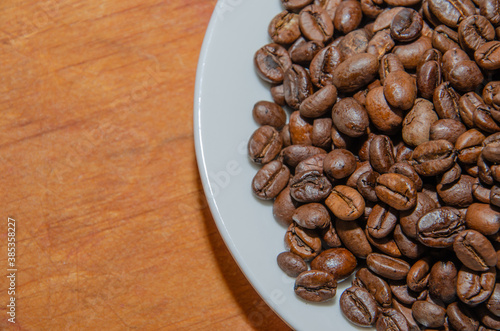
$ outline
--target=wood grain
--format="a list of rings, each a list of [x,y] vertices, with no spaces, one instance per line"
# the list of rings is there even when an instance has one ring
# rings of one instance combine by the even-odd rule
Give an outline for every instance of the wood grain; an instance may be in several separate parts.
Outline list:
[[[7,322],[8,281],[5,277],[0,286],[0,329],[33,330],[127,330],[288,330],[287,326],[271,311],[252,288],[232,259],[215,226],[203,194],[194,153],[192,109],[196,66],[203,37],[216,0],[77,1],[73,0],[5,0],[0,3],[0,243],[0,268],[7,269],[7,217],[16,219],[16,324]]]

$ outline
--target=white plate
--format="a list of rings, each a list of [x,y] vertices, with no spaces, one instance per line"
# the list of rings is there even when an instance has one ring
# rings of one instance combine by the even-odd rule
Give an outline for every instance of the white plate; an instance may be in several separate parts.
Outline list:
[[[276,256],[284,250],[284,235],[286,229],[275,221],[272,214],[272,203],[263,202],[255,198],[251,191],[251,180],[259,168],[250,163],[246,148],[249,137],[258,127],[252,117],[252,106],[259,100],[271,100],[269,87],[258,78],[253,68],[253,56],[259,48],[270,42],[267,32],[269,21],[282,10],[280,0],[219,0],[206,33],[199,60],[195,92],[194,125],[197,160],[206,196],[217,226],[225,242],[244,274],[266,303],[288,324],[295,330],[367,330],[351,325],[341,314],[338,301],[343,290],[351,284],[349,280],[340,284],[335,299],[328,303],[320,304],[307,303],[296,296],[293,290],[294,279],[287,276],[277,267]]]

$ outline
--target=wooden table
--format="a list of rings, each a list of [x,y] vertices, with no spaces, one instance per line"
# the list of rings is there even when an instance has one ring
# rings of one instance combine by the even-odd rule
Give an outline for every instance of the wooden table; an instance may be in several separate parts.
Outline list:
[[[15,295],[9,295],[10,280],[4,276],[0,284],[0,329],[37,330],[157,330],[283,330],[288,328],[266,305],[252,288],[231,257],[217,230],[205,200],[195,159],[192,116],[195,75],[200,48],[209,19],[216,4],[216,0],[117,0],[99,1],[53,0],[5,0],[0,2],[0,265],[3,276],[15,275]],[[10,237],[16,238],[14,272],[8,272],[7,242]],[[7,308],[11,296],[15,298],[15,324],[8,321]],[[15,220],[15,234],[8,235],[8,218]]]

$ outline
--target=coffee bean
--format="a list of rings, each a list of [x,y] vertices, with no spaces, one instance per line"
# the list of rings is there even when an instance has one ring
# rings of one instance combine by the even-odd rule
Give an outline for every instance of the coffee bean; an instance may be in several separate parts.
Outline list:
[[[394,229],[393,236],[394,240],[402,255],[407,257],[411,259],[416,259],[424,255],[427,251],[427,247],[423,245],[415,240],[408,237],[403,231],[400,224],[397,224]]]
[[[297,14],[284,10],[273,18],[270,23],[268,29],[268,33],[274,43],[281,44],[290,44],[297,40],[300,37],[301,33],[299,25],[299,17]]]
[[[393,153],[394,147],[391,140],[388,136],[384,135],[377,135],[372,138],[369,147],[369,159],[370,163],[374,170],[380,173],[387,173],[392,166],[393,166],[395,162],[395,158]]]
[[[411,158],[415,161],[414,167],[418,174],[424,176],[432,176],[441,174],[453,166],[456,158],[456,152],[452,143],[446,140],[435,140],[427,142],[421,144],[416,147]]]
[[[452,302],[456,300],[457,293],[456,288],[458,271],[455,265],[452,261],[438,261],[433,265],[429,274],[429,292],[434,298],[442,301],[447,304]]]
[[[342,39],[337,46],[341,54],[343,59],[346,59],[354,55],[366,52],[368,47],[369,41],[369,37],[367,33],[364,29],[356,29],[346,34]]]
[[[424,301],[416,301],[412,306],[412,310],[413,316],[417,322],[421,324],[426,327],[433,328],[440,328],[445,324],[446,310],[439,306],[430,302]]]
[[[397,211],[393,209],[386,205],[381,205],[377,204],[373,209],[368,219],[366,227],[370,235],[375,238],[383,238],[389,235],[393,231],[398,219]]]
[[[262,126],[267,125],[273,126],[277,129],[281,129],[286,123],[286,114],[282,107],[275,103],[267,101],[258,101],[254,106],[252,111],[253,117],[258,124]]]
[[[447,306],[446,313],[447,311],[448,320],[451,326],[458,330],[470,331],[477,330],[479,326],[479,322],[475,319],[471,311],[464,305],[457,302],[453,302]]]
[[[326,85],[305,99],[300,105],[299,109],[302,116],[309,118],[315,118],[319,117],[323,115],[336,103],[337,99],[337,90],[334,85]]]
[[[326,228],[321,231],[321,237],[326,246],[334,248],[341,247],[342,243],[340,238],[337,232],[336,222],[335,220],[331,220],[331,221]]]
[[[293,145],[285,147],[281,150],[279,158],[283,161],[283,163],[293,168],[297,166],[300,162],[318,154],[326,154],[326,151],[320,148],[312,146],[302,145]]]
[[[394,309],[383,309],[377,321],[376,326],[376,330],[379,331],[391,330],[398,331],[408,331],[409,329],[405,316],[401,313]]]
[[[337,7],[334,18],[333,22],[336,30],[346,34],[354,30],[361,23],[362,17],[362,12],[360,2],[351,0],[347,0],[341,2]]]
[[[295,171],[297,173],[299,173],[305,171],[315,170],[321,172],[319,173],[323,173],[323,163],[325,158],[327,154],[317,154],[315,155],[310,157],[302,161],[296,166]]]
[[[294,200],[291,196],[290,191],[290,187],[288,186],[282,190],[280,194],[276,197],[273,203],[273,216],[279,223],[288,227],[292,223],[293,219],[292,218],[293,214],[298,206],[298,202]]]
[[[333,275],[336,280],[341,281],[351,275],[354,271],[357,265],[357,261],[355,256],[348,250],[344,248],[331,248],[320,253],[311,263],[311,268],[315,270],[320,270],[328,272]]]
[[[475,230],[481,233],[486,236],[496,234],[500,229],[500,210],[489,204],[481,203],[475,203],[468,207],[465,219],[467,227],[471,229]]]
[[[356,278],[360,286],[367,289],[373,296],[378,303],[383,307],[387,308],[391,306],[392,302],[392,293],[390,288],[387,282],[381,278],[376,275],[367,268],[360,268],[356,273]]]
[[[383,87],[378,87],[369,91],[366,98],[366,109],[372,124],[379,130],[385,133],[390,134],[397,132],[401,127],[403,120],[403,110],[390,106],[384,96]]]
[[[395,15],[391,23],[390,28],[392,38],[398,41],[408,42],[416,39],[420,35],[423,25],[423,20],[421,15],[416,11],[410,8],[404,8]]]
[[[311,95],[313,91],[311,80],[309,74],[306,69],[299,65],[294,64],[284,72],[284,77],[283,81],[285,98],[287,104],[291,107],[295,109],[299,108],[301,103]]]
[[[458,157],[458,161],[464,164],[477,164],[478,157],[481,153],[483,148],[481,143],[484,141],[485,137],[481,132],[475,129],[470,129],[458,137],[455,146],[458,152],[457,159]]]
[[[377,303],[373,296],[366,289],[358,287],[350,287],[343,292],[340,299],[340,307],[343,314],[348,320],[357,325],[364,326],[369,326],[375,324],[379,314]]]
[[[273,43],[264,46],[257,51],[254,57],[254,63],[260,78],[269,83],[276,84],[283,82],[285,73],[292,65],[291,59],[286,49],[282,46],[278,44]]]
[[[277,259],[277,263],[281,270],[283,270],[288,276],[296,278],[297,276],[308,269],[306,262],[299,256],[293,253],[289,252],[283,252],[278,255]]]
[[[431,261],[429,257],[421,259],[414,263],[411,267],[407,275],[406,280],[408,286],[410,290],[417,292],[421,292],[427,288],[430,275],[431,266],[430,261]]]
[[[295,223],[291,223],[286,232],[285,237],[285,244],[288,249],[293,253],[299,256],[307,261],[311,260],[319,254],[321,250],[321,240],[318,235],[315,231],[303,228],[299,226]]]
[[[467,17],[475,14],[475,7],[473,2],[469,0],[461,0],[457,1],[447,0],[429,0],[428,2],[430,11],[443,23],[452,28],[457,28],[460,22]]]
[[[430,128],[429,135],[430,140],[438,140],[442,139],[447,140],[453,144],[455,144],[459,136],[463,133],[467,131],[465,125],[459,121],[450,119],[442,119],[433,123]]]
[[[457,293],[459,300],[470,306],[476,306],[488,299],[493,291],[495,286],[496,272],[495,268],[491,268],[484,272],[475,271],[464,266],[462,266],[458,273],[457,284]]]
[[[416,82],[414,78],[404,71],[400,70],[389,73],[386,77],[384,83],[384,95],[386,99],[387,103],[393,107],[403,110],[408,110],[412,108],[415,100],[417,96],[417,87]]]
[[[432,34],[432,45],[437,49],[443,53],[446,53],[447,51],[455,48],[459,48],[458,41],[459,37],[456,31],[444,25],[438,25],[434,30]]]
[[[473,187],[475,180],[473,177],[466,175],[461,175],[459,179],[449,184],[445,184],[441,183],[436,186],[437,190],[439,196],[445,204],[458,208],[465,208],[469,206],[474,202],[474,198],[472,193]]]
[[[309,5],[301,10],[299,18],[300,25],[300,29],[305,37],[309,40],[324,42],[328,41],[333,35],[334,27],[332,22],[328,14],[321,6],[313,5]]]
[[[321,50],[315,55],[310,64],[309,68],[311,80],[315,87],[321,88],[333,84],[334,71],[337,67],[342,61],[341,53],[336,46],[330,45]]]
[[[337,233],[345,247],[351,251],[356,257],[362,258],[366,258],[372,252],[372,248],[367,238],[363,229],[357,221],[349,221],[337,220],[336,223]]]
[[[337,287],[337,282],[333,276],[327,272],[316,270],[310,270],[302,272],[296,279],[294,289],[295,293],[300,297],[305,300],[313,302],[323,302],[331,299],[335,296]]]
[[[483,45],[487,42],[493,40],[495,37],[495,31],[493,25],[484,16],[478,15],[471,15],[463,20],[459,25],[458,30],[458,36],[461,47],[468,52],[473,52]]]
[[[420,219],[424,215],[437,207],[436,202],[424,192],[417,192],[417,202],[414,208],[410,209],[406,211],[401,211],[400,216],[400,222],[402,230],[407,236],[413,239],[417,239],[417,224]]]
[[[265,164],[270,162],[276,158],[280,151],[283,143],[282,138],[278,131],[271,126],[265,125],[256,130],[252,135],[249,141],[248,146],[248,153],[253,162],[260,164]]]
[[[336,103],[332,110],[332,117],[335,127],[341,132],[351,137],[359,137],[366,133],[369,123],[369,119],[368,114],[363,106],[353,98],[344,98],[337,103]]]
[[[378,60],[376,56],[366,53],[357,54],[343,61],[335,68],[333,76],[333,83],[340,92],[353,92],[371,82],[375,77],[378,71]],[[358,2],[351,0],[349,0],[342,3],[351,2]]]
[[[402,124],[402,136],[405,143],[411,146],[417,146],[430,140],[430,129],[433,123],[438,122],[438,116],[434,110],[432,102],[420,98],[415,100],[414,106],[406,115]]]
[[[473,270],[478,271],[486,271],[491,267],[496,265],[497,261],[496,251],[490,241],[483,235],[481,233],[474,230],[464,230],[457,235],[453,244],[453,248],[457,256],[464,265]]]
[[[332,120],[329,118],[318,118],[313,120],[313,126],[311,136],[311,141],[313,145],[325,149],[329,149],[332,143],[332,137],[331,139],[332,131]]]
[[[332,190],[332,185],[329,180],[318,171],[312,170],[295,174],[290,180],[290,192],[292,197],[299,202],[319,202],[325,199],[329,195]]]
[[[367,171],[359,176],[356,185],[357,189],[361,194],[365,200],[373,202],[377,202],[378,200],[375,190],[377,178],[381,175],[376,172],[372,171]]]
[[[275,160],[268,163],[261,168],[254,177],[252,184],[253,192],[259,199],[268,200],[274,199],[287,185],[290,177],[290,172],[288,168],[279,161]]]
[[[500,41],[489,41],[478,48],[474,53],[474,57],[478,65],[482,68],[488,70],[495,70],[500,68]]]
[[[451,247],[459,233],[465,229],[465,223],[462,215],[457,208],[450,207],[441,207],[432,210],[423,215],[419,220],[417,224],[417,239],[423,244],[430,247],[436,247],[440,248]]]
[[[388,174],[383,174],[377,178],[377,185],[375,189],[378,198],[385,203],[398,210],[408,210],[412,208],[416,205],[417,193],[414,183],[406,176],[394,173],[390,173]]]
[[[286,9],[292,11],[299,10],[308,5],[313,1],[311,0],[281,0],[281,2]]]
[[[354,220],[358,218],[363,214],[365,206],[365,202],[363,198],[360,193],[356,190],[348,186],[343,185],[335,186],[326,200],[325,203],[335,216],[341,220],[350,221]]]
[[[408,263],[401,259],[395,258],[387,255],[376,253],[372,253],[367,256],[366,262],[371,271],[385,278],[394,280],[398,280],[405,279],[409,271],[410,267]]]
[[[416,68],[420,60],[426,51],[432,48],[432,39],[426,36],[421,36],[416,40],[412,42],[405,44],[401,44],[394,47],[392,51],[400,60],[403,65],[405,69],[412,70]]]
[[[327,227],[331,221],[330,216],[326,208],[322,204],[318,203],[310,203],[303,205],[299,206],[293,213],[292,218],[297,224],[304,228],[310,229],[323,228]]]
[[[356,159],[354,155],[349,151],[345,149],[333,149],[325,158],[323,164],[323,168],[324,172],[329,178],[338,179],[346,178],[352,174],[356,168]]]

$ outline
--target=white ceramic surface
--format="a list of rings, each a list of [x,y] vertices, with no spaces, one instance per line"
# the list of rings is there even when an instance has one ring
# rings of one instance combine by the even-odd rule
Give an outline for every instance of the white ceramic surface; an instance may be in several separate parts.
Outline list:
[[[283,240],[286,229],[275,221],[272,214],[272,203],[259,201],[251,193],[251,180],[259,168],[252,164],[248,158],[246,148],[248,139],[257,126],[252,117],[252,106],[259,100],[272,100],[268,86],[258,79],[253,66],[253,54],[262,46],[270,42],[267,32],[269,21],[282,10],[280,0],[219,0],[206,33],[199,60],[195,92],[194,120],[195,140],[198,165],[208,202],[219,231],[237,263],[252,285],[272,309],[295,330],[367,330],[351,325],[341,314],[338,301],[343,290],[350,285],[350,279],[340,284],[335,299],[328,303],[320,304],[311,304],[296,297],[293,290],[294,279],[288,277],[276,265],[276,256],[285,249]],[[262,320],[256,306],[256,312],[249,312],[251,320],[257,324]]]

